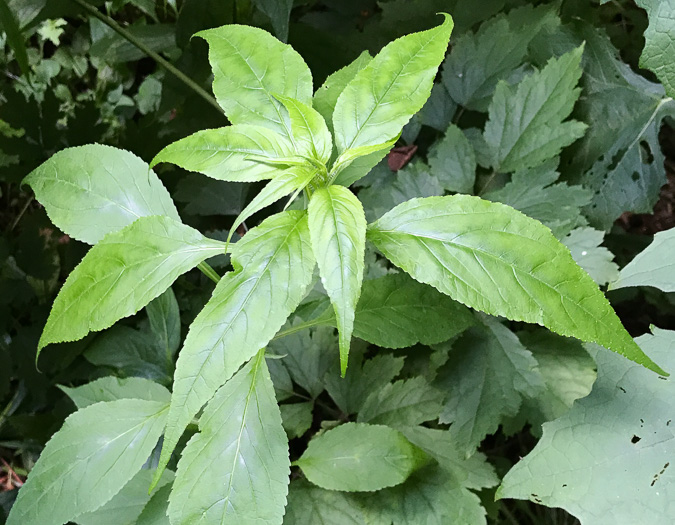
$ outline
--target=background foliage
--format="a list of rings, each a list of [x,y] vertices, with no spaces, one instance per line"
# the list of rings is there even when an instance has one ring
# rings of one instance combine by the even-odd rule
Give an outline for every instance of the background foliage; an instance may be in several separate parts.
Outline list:
[[[148,162],[165,145],[199,130],[228,124],[224,116],[199,92],[156,63],[146,52],[156,52],[209,94],[211,81],[204,40],[189,37],[200,30],[236,22],[265,28],[298,50],[311,68],[315,87],[366,49],[374,53],[393,38],[437,25],[437,11],[451,12],[455,22],[451,46],[427,105],[406,127],[396,149],[356,185],[369,222],[409,198],[459,192],[503,202],[548,225],[599,285],[614,283],[608,296],[630,331],[657,362],[672,372],[673,282],[667,270],[645,255],[653,281],[640,281],[635,270],[618,271],[648,245],[654,233],[673,227],[673,193],[669,180],[675,143],[669,123],[673,112],[673,35],[671,2],[614,2],[485,0],[477,10],[471,0],[367,1],[118,0],[86,4],[70,0],[0,0],[2,33],[0,91],[0,451],[0,524],[48,439],[73,411],[92,402],[92,392],[68,390],[99,378],[117,376],[105,389],[133,388],[137,376],[170,387],[176,355],[187,327],[209,298],[213,284],[198,272],[189,272],[148,309],[110,329],[45,351],[35,370],[37,342],[58,289],[87,250],[86,246],[54,229],[44,211],[19,181],[53,154],[66,147],[95,142],[126,148]],[[283,358],[267,360],[292,454],[303,470],[293,469],[285,523],[575,523],[574,517],[541,504],[564,507],[583,522],[600,523],[591,508],[612,523],[631,523],[639,501],[654,511],[649,523],[667,523],[674,510],[659,503],[673,493],[673,471],[664,466],[673,455],[670,383],[620,358],[532,326],[459,313],[439,294],[434,308],[420,312],[414,301],[421,285],[392,269],[373,251],[368,253],[363,297],[394,301],[401,317],[383,318],[365,308],[357,315],[350,367],[344,380],[339,378],[336,331],[311,323],[327,304],[324,291],[314,290],[268,350]],[[408,476],[407,466],[382,475],[387,482],[404,470],[405,483],[369,494],[330,491],[321,464],[364,429],[360,422],[387,426],[386,442],[396,451],[403,437],[436,461]],[[260,188],[257,184],[219,182],[169,166],[159,172],[185,222],[213,238],[224,239],[234,219]],[[126,508],[125,523],[161,523],[171,473],[149,498],[144,470],[118,494],[116,505]],[[576,442],[577,450],[563,448],[580,429],[602,417],[629,423]],[[119,23],[146,51],[119,35],[87,6]],[[527,500],[493,499],[501,479],[542,437],[536,450],[509,474],[498,495]],[[616,471],[603,467],[603,455],[635,458]],[[539,116],[528,129],[517,128],[515,116],[534,110]],[[82,525],[111,515],[103,507],[77,519]],[[653,433],[666,444],[646,455],[635,449],[650,445]],[[254,214],[239,229],[240,235],[271,212]],[[209,261],[221,274],[230,266],[227,256]],[[578,480],[597,477],[605,481],[586,488]],[[565,471],[584,467],[585,475],[566,476]],[[353,482],[362,472],[353,469],[343,483]],[[522,472],[536,473],[536,487]],[[406,336],[407,348],[391,348]],[[635,488],[644,481],[649,498]],[[374,337],[367,327],[384,327]],[[617,493],[626,506],[613,505]],[[559,490],[574,486],[573,495]]]

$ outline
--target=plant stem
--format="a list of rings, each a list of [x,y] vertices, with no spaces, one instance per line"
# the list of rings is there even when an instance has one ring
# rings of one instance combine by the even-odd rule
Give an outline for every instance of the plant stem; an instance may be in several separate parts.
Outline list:
[[[215,283],[218,284],[220,280],[220,277],[216,271],[209,265],[205,262],[202,262],[197,265],[197,267],[200,271]]]
[[[151,49],[111,18],[104,14],[84,0],[71,0],[84,10],[104,23],[132,44],[149,56],[193,91],[214,107],[222,114],[224,114],[216,99],[199,85],[165,59],[160,55]]]

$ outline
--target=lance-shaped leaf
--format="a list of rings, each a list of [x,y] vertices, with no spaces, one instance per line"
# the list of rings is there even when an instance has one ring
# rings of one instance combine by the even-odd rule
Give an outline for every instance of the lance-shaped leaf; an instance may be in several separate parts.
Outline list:
[[[242,124],[215,129],[199,131],[164,148],[156,155],[151,164],[153,166],[162,162],[169,162],[190,171],[198,172],[216,179],[234,182],[249,182],[270,179],[278,175],[282,169],[275,163],[280,159],[285,159],[293,155],[293,150],[289,141],[280,135],[260,126]]]
[[[543,69],[528,76],[514,88],[504,81],[498,83],[489,108],[489,118],[485,127],[484,138],[492,156],[491,165],[497,171],[508,172],[535,167],[540,163],[559,154],[561,150],[582,136],[587,126],[583,123],[575,121],[562,122],[569,116],[580,93],[580,89],[575,87],[582,73],[580,64],[583,50],[582,46],[556,59],[552,58]]]
[[[112,376],[107,376],[74,388],[59,386],[79,409],[104,401],[113,401],[121,399],[138,399],[162,402],[166,404],[170,403],[170,392],[163,386],[155,382],[139,377],[119,378]]]
[[[279,95],[274,97],[282,103],[288,112],[297,153],[302,156],[313,158],[325,164],[329,161],[332,151],[332,137],[321,114],[311,106],[297,100]]]
[[[442,292],[467,305],[490,314],[543,325],[557,333],[600,344],[659,373],[664,373],[634,342],[595,283],[573,260],[569,251],[553,237],[550,230],[538,222],[507,206],[464,195],[413,199],[399,205],[369,227],[368,237],[386,257],[418,280],[432,285]]]
[[[120,231],[109,234],[90,250],[68,278],[56,299],[39,343],[39,350],[50,343],[79,340],[91,331],[98,331],[109,327],[122,318],[134,314],[167,289],[177,277],[191,269],[204,260],[224,252],[224,243],[206,238],[196,230],[167,217],[143,217]]]
[[[78,411],[67,418],[63,426],[49,441],[20,491],[7,521],[7,525],[15,525],[69,522],[81,514],[95,510],[111,499],[141,468],[156,445],[163,429],[168,405],[160,402],[134,399],[123,399],[115,401],[95,404]]]
[[[429,96],[439,64],[444,58],[453,23],[447,14],[444,23],[430,30],[404,36],[386,45],[369,64],[358,72],[339,97],[333,115],[336,145],[340,155],[350,149],[381,144],[394,138],[400,133],[402,128],[416,112],[420,110]]]
[[[130,152],[98,144],[91,144],[67,149],[58,152],[28,175],[24,180],[34,191],[37,199],[45,208],[52,222],[69,236],[90,244],[95,244],[107,234],[121,229],[143,216],[164,215],[180,221],[177,211],[166,189],[145,162]]]
[[[373,491],[399,484],[406,480],[413,471],[428,462],[428,457],[424,452],[413,445],[399,432],[386,426],[361,423],[346,423],[324,433],[312,440],[303,455],[293,464],[299,466],[309,481],[323,488],[344,491]]]
[[[315,262],[310,243],[306,212],[289,211],[272,216],[250,231],[233,248],[232,261],[235,271],[225,275],[217,285],[210,300],[192,324],[177,361],[172,400],[156,481],[159,477],[186,426],[201,408],[234,373],[261,348],[268,343],[301,301],[311,281]]]
[[[290,469],[287,438],[282,426],[281,415],[275,399],[274,390],[265,362],[264,349],[222,387],[206,407],[199,423],[200,432],[190,440],[181,457],[169,506],[169,516],[173,525],[205,525],[225,523],[235,523],[239,525],[281,524],[286,502]]]
[[[354,77],[356,73],[368,65],[372,59],[368,51],[364,51],[353,62],[341,69],[329,75],[324,83],[315,93],[313,99],[313,107],[320,113],[332,132],[332,119],[334,110],[339,96],[348,84]]]
[[[316,191],[311,198],[308,211],[312,247],[317,260],[323,285],[326,290],[335,310],[339,334],[340,357],[342,376],[346,371],[350,344],[354,322],[354,313],[360,295],[364,269],[366,226],[365,214],[360,202],[349,189],[342,186],[334,185]]]
[[[305,188],[316,174],[316,170],[310,166],[293,166],[280,174],[268,183],[246,207],[237,218],[230,229],[228,240],[241,224],[254,214],[277,201],[285,196],[294,192],[298,192]]]
[[[162,294],[147,305],[146,310],[151,331],[157,340],[157,346],[164,350],[165,356],[172,357],[180,347],[181,329],[180,313],[177,300],[173,291],[170,287]]]
[[[610,283],[609,290],[637,286],[651,286],[666,292],[675,292],[675,264],[674,260],[675,250],[675,228],[656,234],[652,243],[640,253],[625,267],[621,271],[617,280]]]
[[[273,93],[295,99],[310,105],[313,91],[311,72],[302,58],[294,49],[278,40],[262,29],[239,25],[229,25],[218,28],[202,31],[195,35],[205,39],[209,45],[209,60],[214,73],[213,89],[215,97],[232,124],[250,124],[262,126],[277,132],[292,141],[292,135],[288,115],[284,113],[282,104],[275,99]]]
[[[673,14],[675,10],[675,5],[672,1],[642,0],[636,0],[638,5],[647,11],[649,19],[649,25],[644,33],[645,45],[640,60],[640,66],[652,70],[663,84],[667,94],[671,97],[675,97],[675,66],[672,59],[675,48],[675,18]]]

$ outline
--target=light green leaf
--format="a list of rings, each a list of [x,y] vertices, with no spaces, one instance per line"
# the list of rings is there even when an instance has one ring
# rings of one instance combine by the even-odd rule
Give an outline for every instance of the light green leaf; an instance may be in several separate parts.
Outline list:
[[[597,376],[595,362],[578,341],[562,337],[544,330],[518,332],[519,339],[535,357],[546,388],[534,398],[524,400],[523,408],[527,419],[533,426],[531,432],[540,437],[540,431],[537,427],[546,422],[558,418],[567,412],[576,400],[585,397],[590,393]]]
[[[311,106],[297,100],[279,95],[274,96],[283,104],[289,115],[296,151],[299,155],[316,159],[325,165],[330,159],[333,147],[331,134],[322,115]]]
[[[162,487],[167,485],[170,487],[174,477],[173,472],[166,470],[158,486],[152,493],[148,493],[148,487],[153,476],[153,471],[146,469],[141,469],[111,500],[97,510],[80,515],[74,521],[79,525],[136,525],[139,517],[144,508],[149,502],[152,496]]]
[[[640,66],[652,70],[664,86],[667,94],[671,97],[675,97],[675,69],[672,58],[675,51],[675,2],[671,0],[636,0],[637,5],[646,10],[649,18],[649,25],[644,33],[645,45],[640,60]]]
[[[554,183],[561,175],[557,172],[558,158],[553,158],[534,168],[520,170],[513,174],[512,180],[502,188],[485,194],[483,198],[506,204],[541,222],[550,228],[556,237],[560,239],[576,227],[586,225],[586,221],[582,214],[581,208],[590,203],[593,196],[592,192],[581,186],[569,186],[565,183]]]
[[[69,276],[56,299],[37,348],[41,349],[50,343],[79,340],[91,331],[99,331],[111,326],[120,319],[134,314],[167,289],[177,277],[191,269],[205,259],[224,252],[224,243],[206,238],[196,230],[167,217],[142,217],[120,231],[109,234],[88,252],[81,262]]]
[[[152,166],[162,162],[169,162],[188,170],[198,172],[216,179],[234,182],[250,182],[274,178],[284,167],[264,162],[287,158],[293,155],[292,145],[287,139],[261,126],[240,124],[222,128],[200,131],[173,143],[161,150],[152,161]]]
[[[201,408],[240,366],[268,343],[301,301],[311,281],[315,262],[310,243],[306,212],[290,211],[271,216],[246,234],[243,239],[235,244],[232,253],[232,263],[235,271],[225,275],[217,285],[210,300],[192,324],[177,361],[172,400],[158,472],[163,469],[186,426]],[[265,319],[264,323],[252,323],[251,319]]]
[[[120,399],[137,399],[160,402],[168,404],[170,400],[170,393],[164,386],[149,380],[137,377],[121,378],[106,376],[78,387],[70,388],[61,385],[57,385],[74,403],[80,409],[102,401],[114,401]]]
[[[384,159],[389,152],[391,148],[396,141],[392,139],[390,142],[385,144],[383,148],[363,156],[354,159],[343,165],[341,169],[334,180],[334,184],[348,187],[365,176],[379,163]]]
[[[302,479],[295,479],[290,483],[288,498],[288,503],[284,520],[284,525],[362,525],[367,522],[357,502],[353,500],[349,494],[331,490],[325,490],[315,486]]]
[[[645,286],[651,286],[666,292],[675,292],[675,264],[674,260],[675,246],[675,228],[666,231],[658,232],[649,246],[635,257],[632,261],[621,270],[616,280],[609,285],[610,290],[628,287]]]
[[[346,423],[326,432],[311,440],[304,454],[293,464],[299,466],[309,481],[325,489],[345,491],[374,491],[400,484],[415,470],[427,461],[427,455],[412,445],[400,432],[385,426],[360,423]]]
[[[199,423],[200,432],[189,441],[178,464],[174,488],[169,500],[169,516],[173,525],[192,525],[217,523],[256,524],[281,524],[286,500],[290,462],[288,456],[288,442],[282,426],[281,416],[274,395],[273,386],[265,363],[264,349],[229,380],[215,395],[206,407]]]
[[[341,69],[328,76],[324,83],[315,93],[313,99],[313,104],[315,108],[323,117],[332,132],[333,113],[339,96],[356,74],[370,63],[372,57],[367,51],[363,51],[353,62]]]
[[[165,485],[154,493],[136,521],[136,525],[170,525],[168,514],[168,501],[173,485]],[[147,493],[147,484],[146,491]]]
[[[544,388],[543,380],[537,368],[537,361],[510,330],[492,318],[485,318],[484,326],[469,329],[451,349],[449,361],[439,370],[435,385],[447,393],[447,401],[439,419],[442,423],[452,423],[449,431],[457,450],[468,453],[474,452],[485,436],[496,431],[499,425],[505,417],[514,417],[518,412],[523,396],[536,397]]]
[[[598,284],[602,286],[614,280],[618,277],[618,265],[613,262],[614,256],[608,249],[602,246],[605,232],[586,227],[587,228],[577,228],[571,231],[566,237],[561,240],[570,250],[572,256],[579,266],[587,272],[593,279]]]
[[[95,338],[93,342],[88,345],[83,355],[91,363],[99,367],[109,367],[116,374],[126,377],[131,376],[142,377],[166,385],[171,383],[173,368],[173,356],[166,354],[165,349],[159,346],[157,338],[147,332],[135,329],[129,326],[116,325]]]
[[[456,484],[453,478],[436,466],[432,465],[412,474],[406,482],[401,485],[380,491],[375,494],[360,497],[366,519],[365,523],[377,523],[397,525],[436,525],[461,524],[482,525],[486,524],[485,513],[478,496],[465,488]]]
[[[335,310],[339,334],[341,372],[344,377],[346,371],[354,321],[354,314],[361,290],[364,268],[366,225],[365,215],[360,202],[349,189],[342,186],[334,185],[316,191],[312,196],[308,208],[309,224],[312,246],[318,265],[323,285]]]
[[[468,32],[453,42],[452,51],[443,64],[442,80],[451,97],[460,105],[475,111],[486,111],[499,79],[506,79],[525,62],[529,44],[544,26],[555,23],[556,17],[550,5],[535,7],[529,6],[512,10],[507,14],[492,18],[482,24],[476,33]],[[527,20],[519,20],[524,14]]]
[[[360,299],[356,309],[354,328],[354,335],[375,345],[387,348],[400,348],[412,346],[418,343],[430,345],[445,341],[458,334],[474,323],[474,319],[468,309],[431,287],[418,282],[403,274],[393,274],[364,282]]]
[[[554,238],[549,229],[509,207],[470,196],[458,195],[411,200],[398,206],[369,227],[368,237],[387,258],[422,282],[428,283],[462,303],[490,314],[543,325],[557,333],[600,344],[659,373],[664,373],[633,341],[592,279],[576,265],[567,249]]]
[[[313,402],[301,402],[303,403],[284,404],[279,406],[284,429],[289,439],[300,437],[309,429],[312,423],[312,418]]]
[[[438,67],[445,54],[453,23],[449,16],[445,15],[445,21],[439,26],[430,30],[407,35],[386,45],[368,65],[357,73],[339,96],[333,115],[336,145],[340,156],[349,150],[365,146],[372,146],[386,142],[396,137],[412,116],[420,110],[429,96]]]
[[[476,160],[473,148],[460,128],[452,123],[447,129],[445,136],[430,149],[428,161],[431,173],[435,176],[443,188],[448,191],[471,194],[473,193],[476,174]]]
[[[215,97],[232,124],[250,124],[269,128],[293,142],[289,118],[284,114],[282,105],[274,98],[273,94],[289,97],[310,105],[313,91],[311,72],[300,55],[292,48],[276,39],[262,29],[239,25],[229,25],[199,32],[195,35],[203,38],[209,43],[209,58],[214,74],[213,89]]]
[[[58,152],[28,175],[24,180],[34,191],[37,199],[45,208],[52,222],[69,236],[90,244],[95,244],[107,234],[121,229],[143,216],[162,215],[181,221],[168,192],[147,164],[130,152],[98,144],[91,144],[67,149]]]
[[[157,339],[157,345],[165,351],[165,355],[173,357],[180,346],[181,330],[180,314],[179,310],[178,303],[172,289],[168,288],[165,292],[145,306],[151,330]]]
[[[334,374],[326,374],[324,378],[325,388],[337,406],[347,415],[359,412],[369,394],[377,392],[388,384],[400,373],[404,363],[404,358],[386,354],[377,355],[363,362],[362,354],[358,353],[352,356],[351,364],[344,378]]]
[[[366,399],[358,415],[357,422],[380,424],[396,427],[419,425],[424,422],[437,419],[441,411],[444,393],[428,384],[424,377],[415,377],[407,380],[400,380],[394,383],[390,383],[377,392],[372,392]]]
[[[528,76],[513,89],[504,81],[499,81],[489,108],[489,119],[485,126],[484,137],[492,156],[491,167],[501,172],[511,172],[536,166],[547,159],[557,156],[561,150],[582,136],[587,125],[573,120],[562,122],[569,116],[580,93],[580,89],[575,87],[582,73],[580,64],[583,51],[583,45],[557,59],[553,57],[543,69]]]
[[[294,382],[305,390],[313,398],[318,397],[324,390],[323,378],[333,362],[337,362],[338,358],[337,347],[337,341],[332,328],[320,327],[313,330],[303,330],[270,342],[269,349],[277,355],[284,356],[281,360]],[[302,323],[300,318],[296,320],[296,324]]]
[[[166,417],[167,405],[161,402],[133,399],[123,399],[115,401],[95,404],[78,411],[67,418],[63,426],[49,441],[20,491],[8,518],[7,525],[17,525],[51,523],[65,523],[86,512],[95,510],[110,500],[137,473],[148,458],[160,437]]]
[[[643,368],[600,349],[592,351],[598,366],[598,378],[589,396],[576,402],[570,411],[560,418],[543,426],[543,436],[534,449],[507,474],[496,497],[526,499],[552,507],[561,507],[577,517],[583,524],[604,525],[632,525],[638,523],[669,525],[672,521],[675,492],[675,474],[673,468],[673,398],[675,390],[672,378],[658,377]],[[675,368],[675,332],[655,328],[654,333],[641,336],[636,340],[641,347],[669,368]]]
[[[269,17],[271,23],[275,33],[281,41],[286,42],[288,37],[289,23],[290,12],[293,6],[293,0],[253,0],[257,8]]]
[[[310,166],[299,166],[295,167],[291,167],[282,172],[269,182],[242,211],[232,225],[228,237],[228,242],[239,226],[247,220],[251,216],[282,198],[294,192],[300,191],[308,185],[316,174],[316,170]]]

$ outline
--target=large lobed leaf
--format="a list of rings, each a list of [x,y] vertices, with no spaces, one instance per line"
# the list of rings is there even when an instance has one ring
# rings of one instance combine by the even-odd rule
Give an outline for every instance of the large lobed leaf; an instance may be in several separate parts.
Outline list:
[[[444,58],[453,23],[447,14],[445,20],[440,26],[429,30],[408,35],[387,44],[369,64],[357,73],[339,96],[333,115],[336,146],[340,155],[349,155],[350,150],[371,146],[377,146],[397,137],[403,127],[415,113],[420,110],[429,96],[438,67]]]
[[[623,327],[605,297],[592,280],[573,260],[568,250],[555,239],[548,228],[509,207],[470,196],[458,195],[410,200],[396,207],[369,227],[368,238],[394,263],[422,282],[428,283],[462,303],[490,314],[543,325],[557,333],[600,344],[659,373],[666,374],[637,345]]]
[[[232,249],[232,263],[235,271],[225,275],[217,285],[210,300],[191,325],[176,365],[172,400],[158,472],[162,471],[186,426],[202,407],[237,370],[244,363],[268,343],[301,301],[311,281],[315,262],[310,243],[306,212],[288,211],[270,217],[249,232]]]
[[[262,29],[238,25],[229,25],[199,32],[195,35],[203,38],[209,43],[209,59],[214,73],[213,90],[216,98],[232,124],[249,124],[261,126],[274,131],[293,142],[289,117],[284,112],[283,105],[274,98],[275,94],[295,99],[306,104],[311,104],[313,89],[311,72],[300,55],[291,47],[281,42]]]
[[[152,216],[142,217],[122,230],[109,234],[88,252],[81,262],[69,276],[56,299],[39,343],[39,350],[51,343],[78,340],[91,331],[98,331],[109,327],[122,318],[134,314],[167,289],[177,277],[208,258],[224,253],[224,243],[206,238],[197,231],[168,217]]]
[[[183,525],[233,523],[244,525],[281,524],[285,506],[290,468],[287,439],[282,426],[281,416],[276,401],[263,350],[223,386],[207,405],[199,423],[200,432],[191,439],[182,454],[169,504],[169,516],[173,525]]]
[[[363,278],[366,234],[366,218],[361,203],[348,188],[336,185],[317,190],[312,196],[308,207],[309,227],[313,251],[317,260],[323,286],[326,290],[335,310],[339,335],[341,371],[343,376],[346,372],[356,306],[360,295]]]
[[[583,525],[632,525],[638,523],[670,525],[675,514],[675,471],[673,467],[674,440],[673,425],[675,414],[672,401],[675,390],[672,378],[658,377],[639,366],[606,352],[593,351],[598,367],[598,378],[589,396],[575,403],[571,410],[559,419],[543,425],[543,437],[532,451],[507,474],[497,494],[501,498],[528,499],[547,506],[564,508],[579,519]],[[636,340],[644,349],[671,368],[675,365],[675,332],[655,329],[654,333],[641,336]]]
[[[52,222],[69,236],[93,245],[107,234],[120,230],[143,216],[163,215],[180,222],[177,211],[166,189],[145,162],[130,152],[98,144],[92,144],[66,149],[58,152],[28,175],[24,180],[34,191],[37,199],[45,208]]]
[[[122,399],[87,406],[67,418],[63,426],[49,441],[20,491],[7,521],[8,525],[42,524],[47,523],[65,523],[84,513],[96,510],[112,498],[141,468],[156,445],[163,429],[168,407],[166,403],[135,399]]]

